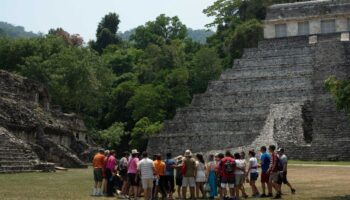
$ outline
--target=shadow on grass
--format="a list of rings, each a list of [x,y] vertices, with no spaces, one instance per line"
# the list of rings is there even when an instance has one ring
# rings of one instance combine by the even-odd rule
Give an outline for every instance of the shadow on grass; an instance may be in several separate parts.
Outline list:
[[[350,200],[350,195],[346,195],[344,196],[339,196],[329,197],[319,198],[319,197],[316,199],[323,200]]]

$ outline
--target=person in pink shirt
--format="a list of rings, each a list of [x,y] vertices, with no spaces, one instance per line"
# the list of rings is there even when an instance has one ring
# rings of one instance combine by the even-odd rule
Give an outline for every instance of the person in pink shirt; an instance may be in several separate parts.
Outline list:
[[[107,196],[112,197],[110,196],[114,196],[113,192],[114,184],[113,185],[114,181],[115,169],[116,164],[115,151],[113,150],[110,151],[110,156],[108,158],[106,162],[106,168],[107,186]]]
[[[134,199],[137,199],[138,189],[139,184],[139,180],[137,177],[138,170],[137,168],[139,161],[138,154],[140,153],[135,149],[131,152],[132,156],[129,161],[128,164],[128,180],[129,184],[131,187],[133,191],[134,197]],[[131,189],[130,192],[129,196],[131,196]]]

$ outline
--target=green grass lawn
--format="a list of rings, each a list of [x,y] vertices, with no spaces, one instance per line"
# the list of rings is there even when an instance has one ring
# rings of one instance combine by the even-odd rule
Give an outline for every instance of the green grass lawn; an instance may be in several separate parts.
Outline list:
[[[291,160],[287,162],[290,164],[301,165],[337,165],[346,166],[350,166],[350,161],[305,161],[295,160]]]
[[[55,173],[34,173],[12,174],[0,174],[0,200],[15,200],[61,200],[70,199],[74,200],[105,199],[118,199],[116,198],[98,198],[90,197],[92,186],[92,176],[91,169],[71,169],[67,171],[59,171]],[[311,167],[297,166],[290,166],[289,171],[289,179],[292,184],[297,190],[296,195],[291,195],[289,190],[283,186],[283,199],[299,200],[300,199],[310,200],[315,199],[334,200],[338,199],[341,200],[350,199],[350,171],[348,167],[340,166],[336,167],[318,166]],[[245,188],[250,194],[250,187],[246,183]],[[293,161],[293,163],[305,164],[305,162],[301,162]],[[260,185],[258,182],[258,187],[260,190]]]

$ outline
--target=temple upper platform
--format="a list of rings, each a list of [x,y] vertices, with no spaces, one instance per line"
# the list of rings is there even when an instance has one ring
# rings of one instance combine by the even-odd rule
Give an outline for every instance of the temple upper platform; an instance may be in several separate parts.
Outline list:
[[[320,0],[316,1],[311,1],[271,5],[267,10],[267,15],[264,21],[264,35],[265,39],[297,36],[304,35],[315,35],[333,33],[345,33],[343,37],[347,38],[350,27],[350,0]]]

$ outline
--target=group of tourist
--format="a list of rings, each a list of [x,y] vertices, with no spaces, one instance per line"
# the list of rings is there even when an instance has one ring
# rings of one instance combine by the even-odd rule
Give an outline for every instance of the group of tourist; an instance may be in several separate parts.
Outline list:
[[[275,145],[270,145],[268,149],[264,146],[261,147],[260,164],[253,149],[249,151],[247,160],[244,152],[231,154],[230,150],[224,154],[220,153],[208,156],[208,160],[206,163],[202,154],[192,155],[191,150],[186,150],[183,156],[172,157],[171,153],[167,153],[164,161],[160,154],[154,155],[151,160],[147,152],[140,153],[136,150],[132,150],[131,155],[127,152],[123,153],[122,158],[117,162],[114,151],[107,151],[101,150],[93,157],[94,179],[95,183],[92,196],[106,196],[113,197],[115,193],[122,199],[138,199],[142,193],[145,200],[158,199],[172,199],[175,192],[177,193],[177,198],[182,199],[189,197],[192,199],[213,199],[217,197],[220,199],[231,199],[248,198],[245,188],[245,183],[249,183],[252,191],[252,197],[259,198],[270,197],[276,199],[280,199],[282,194],[281,189],[282,183],[286,184],[290,188],[292,195],[296,192],[287,179],[287,166],[288,160],[282,148],[276,150]],[[258,168],[261,168],[261,193],[256,185],[259,175]],[[273,188],[275,191],[275,196],[273,196]],[[189,187],[189,194],[186,192]]]

